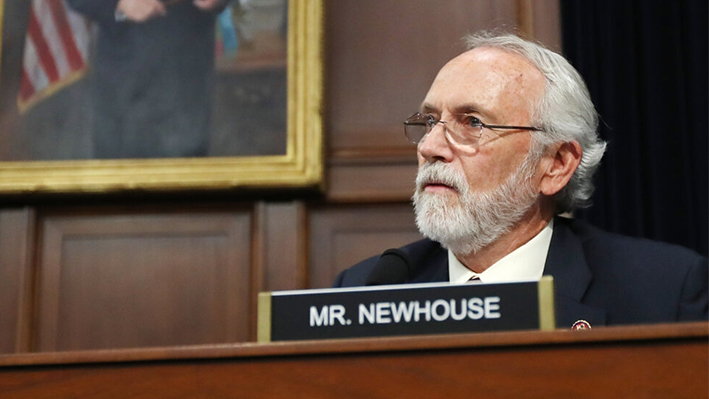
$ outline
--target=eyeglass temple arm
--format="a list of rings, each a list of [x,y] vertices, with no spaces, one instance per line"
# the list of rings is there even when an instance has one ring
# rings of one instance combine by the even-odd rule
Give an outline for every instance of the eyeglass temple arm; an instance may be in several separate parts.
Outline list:
[[[523,130],[542,131],[543,129],[537,127],[529,126],[520,126],[498,125],[493,125],[483,124],[482,126],[486,128],[495,129],[508,129]]]

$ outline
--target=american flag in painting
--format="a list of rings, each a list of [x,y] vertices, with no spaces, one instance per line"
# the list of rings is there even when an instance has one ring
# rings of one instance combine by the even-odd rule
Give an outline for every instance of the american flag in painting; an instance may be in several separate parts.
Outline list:
[[[19,109],[23,111],[39,101],[49,96],[61,88],[81,77],[86,69],[89,43],[89,27],[87,21],[81,16],[73,11],[61,0],[32,0],[30,16],[25,42],[21,86],[18,98]]]

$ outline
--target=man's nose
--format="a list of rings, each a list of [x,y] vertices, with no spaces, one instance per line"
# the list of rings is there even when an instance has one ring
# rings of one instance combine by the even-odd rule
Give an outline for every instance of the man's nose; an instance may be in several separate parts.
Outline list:
[[[430,162],[437,161],[447,161],[451,159],[452,155],[450,144],[447,138],[447,128],[445,125],[445,121],[439,121],[425,137],[424,135],[424,140],[419,144],[418,151],[422,157]]]

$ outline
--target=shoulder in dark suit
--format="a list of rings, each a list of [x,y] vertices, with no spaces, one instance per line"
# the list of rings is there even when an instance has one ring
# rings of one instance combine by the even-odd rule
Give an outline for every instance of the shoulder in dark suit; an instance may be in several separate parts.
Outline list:
[[[707,258],[683,247],[642,239],[632,238],[606,232],[579,221],[556,217],[552,240],[546,262],[544,274],[554,276],[557,314],[557,325],[561,328],[572,325],[576,320],[587,320],[592,326],[619,324],[652,323],[708,319],[707,287],[709,283]],[[412,259],[413,273],[410,283],[448,281],[447,251],[434,241],[424,239],[401,248]],[[365,260],[342,272],[335,281],[334,287],[363,286],[379,256]]]

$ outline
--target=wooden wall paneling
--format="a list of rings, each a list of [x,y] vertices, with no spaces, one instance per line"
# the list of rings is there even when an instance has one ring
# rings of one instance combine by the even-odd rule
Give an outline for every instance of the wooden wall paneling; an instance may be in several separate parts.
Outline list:
[[[310,253],[309,258],[310,288],[329,288],[339,272],[365,258],[379,254],[388,248],[399,247],[422,238],[415,225],[412,207],[407,202],[398,204],[385,204],[361,206],[357,205],[310,209]]]
[[[528,37],[534,37],[534,25],[533,0],[516,0],[516,21],[518,28],[522,34]]]
[[[559,0],[516,0],[517,22],[519,29],[526,37],[533,38],[543,43],[550,48],[557,51],[561,51],[560,9]]]
[[[257,341],[257,313],[258,309],[257,296],[258,292],[304,289],[308,287],[307,262],[307,241],[306,206],[302,201],[284,202],[272,202],[260,201],[254,204],[254,227],[252,235],[253,244],[252,271],[252,293],[250,307],[250,318],[249,341]]]
[[[261,284],[257,288],[261,291],[271,291],[303,289],[307,287],[307,239],[306,208],[304,203],[300,201],[286,202],[262,202],[256,203],[256,222],[257,230],[254,235],[257,246],[254,252],[257,256],[254,260],[255,266],[263,276]]]
[[[307,239],[306,208],[303,202],[298,201],[283,203],[261,203],[261,210],[260,214],[262,223],[264,240],[261,253],[264,260],[265,279],[263,289],[269,291],[305,289],[307,285]]]
[[[0,353],[27,352],[30,348],[31,311],[33,291],[33,251],[35,247],[35,213],[30,207],[20,209],[7,209],[0,211]]]
[[[328,181],[327,200],[334,202],[372,202],[395,201],[399,202],[406,201],[411,197],[414,191],[417,166],[415,151],[412,147],[408,155],[403,155],[396,157],[371,157],[367,158],[347,157],[336,158],[328,163],[327,176]]]
[[[250,320],[249,341],[257,341],[257,313],[258,309],[257,296],[259,292],[303,289],[307,288],[307,243],[306,206],[302,201],[284,202],[274,202],[258,201],[254,207],[254,227],[252,235],[253,245],[252,270],[252,293],[250,308]]]
[[[249,333],[250,268],[251,250],[251,214],[247,211],[178,214],[162,213],[83,215],[48,215],[41,219],[41,251],[39,267],[35,350],[42,351],[216,343],[246,341]]]
[[[483,28],[493,28],[500,25],[515,26],[515,0],[486,0],[482,1],[454,0],[431,1],[423,0],[394,1],[390,0],[339,1],[328,8],[325,21],[327,36],[326,57],[328,69],[327,84],[329,88],[328,120],[331,128],[330,148],[336,150],[347,148],[363,148],[404,147],[408,146],[403,137],[401,124],[404,119],[417,110],[437,72],[447,61],[465,49],[460,39],[466,33]]]
[[[536,0],[532,2],[533,6],[532,10],[533,16],[533,37],[555,51],[560,52],[562,51],[561,21],[559,0]]]

